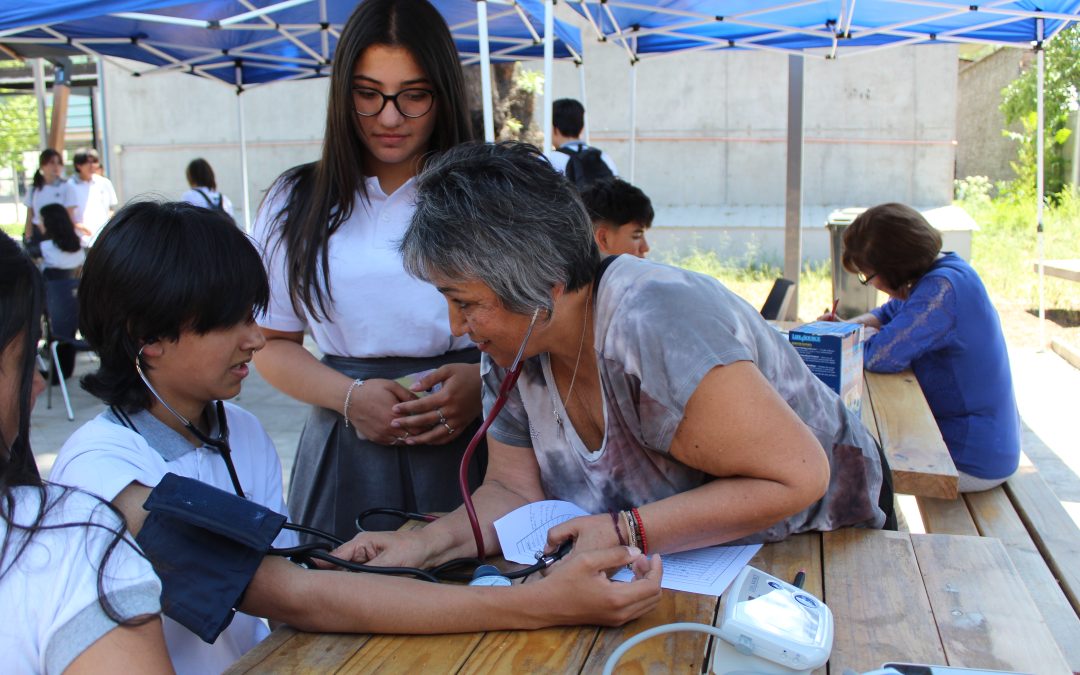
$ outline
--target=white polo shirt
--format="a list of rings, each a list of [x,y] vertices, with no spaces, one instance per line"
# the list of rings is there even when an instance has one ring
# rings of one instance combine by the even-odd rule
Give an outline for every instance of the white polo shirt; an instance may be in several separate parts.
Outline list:
[[[92,244],[101,228],[107,223],[111,212],[119,203],[111,180],[93,173],[90,181],[82,181],[77,174],[68,180],[63,203],[68,208],[74,207],[74,223],[80,223],[91,231],[91,236],[84,238],[84,245]]]
[[[50,475],[52,481],[79,487],[111,501],[132,482],[153,488],[168,472],[198,480],[230,492],[234,489],[225,464],[216,450],[206,447],[194,448],[180,435],[143,410],[130,416],[138,433],[116,422],[110,411],[106,411],[79,428],[61,448]],[[240,482],[247,498],[279,513],[288,515],[283,497],[281,465],[271,440],[254,415],[227,402],[225,406],[233,459]],[[177,674],[198,675],[221,672],[270,633],[266,625],[260,618],[237,612],[227,629],[210,646],[173,619],[164,616],[165,639]],[[275,540],[275,547],[294,547],[298,542],[295,532],[283,530]]]
[[[334,301],[328,320],[317,321],[305,310],[302,316],[294,311],[288,294],[284,249],[277,246],[277,235],[273,221],[283,209],[287,198],[280,181],[271,190],[256,218],[252,235],[260,247],[270,280],[271,297],[266,313],[256,318],[260,326],[281,331],[301,331],[308,326],[320,350],[325,354],[352,357],[382,357],[391,356],[430,357],[469,347],[473,344],[467,336],[456,338],[451,334],[446,302],[433,286],[410,276],[404,271],[397,244],[404,234],[415,209],[415,181],[411,179],[389,196],[383,192],[377,178],[368,177],[365,184],[370,198],[369,204],[358,195],[352,214],[329,239],[329,279]]]
[[[215,190],[209,188],[201,187],[189,189],[181,195],[180,200],[199,207],[211,209],[215,209],[219,199],[221,200],[222,210],[230,216],[234,216],[234,208],[232,202],[224,195]]]
[[[43,185],[40,189],[31,188],[25,196],[24,202],[31,214],[31,222],[36,225],[42,226],[40,214],[40,209],[44,206],[55,203],[64,205],[67,181],[59,177],[55,182]]]
[[[11,531],[5,558],[0,563],[0,603],[5,617],[0,623],[0,670],[9,673],[62,673],[83,651],[118,625],[103,610],[98,595],[98,582],[105,552],[123,523],[100,499],[74,490],[63,496],[63,488],[52,484],[46,488],[47,501],[56,503],[46,513],[43,525],[52,528],[39,530],[16,560],[11,560],[25,541],[26,531]],[[106,561],[101,579],[105,597],[123,619],[160,612],[161,586],[148,561],[142,557],[128,535],[116,546]],[[10,515],[14,523],[30,525],[37,516],[42,492],[31,486],[13,487],[14,509]],[[0,518],[0,541],[8,535],[6,522]],[[89,521],[102,527],[75,525],[68,527],[55,526]]]

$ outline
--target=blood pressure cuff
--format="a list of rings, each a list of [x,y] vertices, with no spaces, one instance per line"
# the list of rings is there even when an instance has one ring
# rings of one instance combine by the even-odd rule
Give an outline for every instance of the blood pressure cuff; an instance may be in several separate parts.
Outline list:
[[[271,544],[286,521],[286,517],[255,503],[196,480],[167,473],[143,505],[149,513],[136,539],[151,562],[162,583],[162,607],[165,614],[211,644],[230,623],[247,587]]]

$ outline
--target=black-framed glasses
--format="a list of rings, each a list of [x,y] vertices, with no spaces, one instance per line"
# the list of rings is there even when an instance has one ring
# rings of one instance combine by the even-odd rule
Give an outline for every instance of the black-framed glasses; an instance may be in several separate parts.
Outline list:
[[[370,117],[378,115],[382,112],[388,102],[392,102],[400,114],[408,118],[417,118],[425,115],[433,108],[434,98],[434,91],[428,89],[416,88],[403,89],[395,94],[390,95],[369,87],[353,87],[353,94],[355,111],[359,116]]]
[[[857,276],[859,283],[865,286],[869,284],[878,274],[876,272],[866,277],[861,271]]]

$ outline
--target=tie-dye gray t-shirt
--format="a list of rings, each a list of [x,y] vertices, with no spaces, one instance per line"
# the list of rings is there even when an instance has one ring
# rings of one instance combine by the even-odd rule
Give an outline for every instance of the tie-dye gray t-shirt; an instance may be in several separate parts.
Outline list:
[[[548,498],[572,501],[593,514],[644,505],[697,487],[713,478],[672,458],[668,452],[688,400],[711,369],[738,361],[752,361],[819,440],[830,461],[831,477],[827,494],[808,509],[742,541],[776,541],[799,532],[853,526],[882,528],[886,514],[877,506],[882,483],[881,459],[875,440],[832,390],[811,373],[784,337],[764,321],[757,311],[713,278],[629,256],[619,256],[603,274],[596,297],[594,342],[604,399],[605,438],[598,451],[590,451],[576,434],[554,387],[547,353],[528,359],[506,405],[488,432],[499,441],[513,446],[533,448],[540,467],[542,486]],[[482,361],[485,412],[491,408],[505,371],[484,355]]]

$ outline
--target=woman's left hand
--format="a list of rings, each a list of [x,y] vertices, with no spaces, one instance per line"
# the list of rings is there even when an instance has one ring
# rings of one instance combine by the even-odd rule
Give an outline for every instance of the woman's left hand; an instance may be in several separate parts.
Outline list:
[[[393,406],[392,412],[398,416],[390,425],[408,431],[407,445],[443,445],[458,437],[482,412],[481,380],[479,364],[447,364],[431,372],[411,387],[414,392],[425,391],[441,383],[439,390],[429,395]]]

